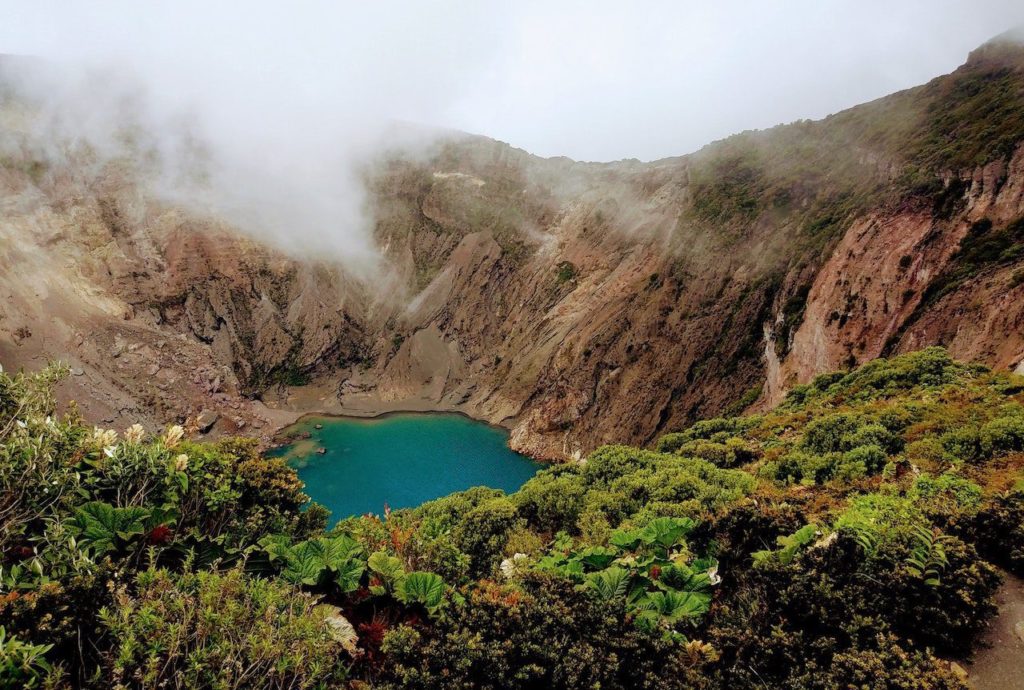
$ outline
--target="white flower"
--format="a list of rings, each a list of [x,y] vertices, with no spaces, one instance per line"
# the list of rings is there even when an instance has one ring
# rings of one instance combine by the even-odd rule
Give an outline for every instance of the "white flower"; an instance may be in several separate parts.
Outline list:
[[[515,575],[515,567],[513,561],[510,559],[504,559],[500,564],[500,569],[502,574],[505,578],[510,579]]]
[[[707,573],[711,585],[717,585],[721,582],[721,578],[718,574],[718,566],[717,564],[708,569]]]
[[[189,458],[186,454],[180,454],[175,457],[174,462],[174,467],[175,471],[179,472],[183,472],[187,470],[188,466],[188,462]]]
[[[179,425],[173,425],[168,427],[164,435],[163,440],[164,446],[168,448],[174,448],[184,436],[184,429]]]
[[[516,553],[512,558],[504,559],[500,565],[500,570],[505,578],[510,579],[514,577],[517,573],[521,564],[527,560],[527,555],[523,553]]]
[[[104,430],[98,427],[95,427],[93,433],[93,438],[100,447],[107,447],[115,445],[117,440],[117,434],[116,430],[110,429]]]
[[[141,424],[136,423],[127,428],[123,436],[127,442],[137,444],[143,440],[145,433],[145,431]]]
[[[16,424],[21,428],[23,429],[27,428],[27,423],[21,420],[16,420]]]

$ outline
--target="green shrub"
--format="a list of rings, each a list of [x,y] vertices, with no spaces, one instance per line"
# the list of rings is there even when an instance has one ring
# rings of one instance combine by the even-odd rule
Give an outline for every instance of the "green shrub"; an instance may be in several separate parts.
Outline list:
[[[702,671],[714,653],[697,644],[688,648],[640,630],[624,617],[621,604],[606,601],[558,576],[538,573],[526,575],[517,585],[483,584],[469,593],[466,604],[440,623],[430,637],[400,626],[387,633],[382,674],[375,686],[385,689],[412,688],[468,688],[485,686],[497,690],[528,688],[567,690],[601,687],[610,690],[699,690],[709,687],[709,680]]]
[[[966,535],[974,539],[985,558],[1000,565],[1018,576],[1024,576],[1024,490],[1016,489],[994,497],[983,504],[972,524],[965,528]]]
[[[860,425],[860,421],[857,416],[847,413],[829,415],[812,421],[807,426],[801,442],[803,448],[813,453],[820,455],[831,452],[843,451],[849,448],[847,438],[857,431]]]
[[[1024,451],[1024,416],[1007,416],[994,419],[986,423],[981,430],[981,442],[984,448],[998,453],[1017,452]]]
[[[46,678],[53,676],[54,670],[45,658],[45,654],[51,649],[51,645],[32,645],[8,634],[4,627],[0,625],[0,688],[7,690],[19,690],[39,687]]]
[[[946,432],[939,439],[943,449],[956,462],[972,462],[982,456],[984,452],[984,446],[980,431],[975,427],[965,427]]]
[[[977,372],[977,367],[972,367],[954,362],[946,350],[940,347],[930,347],[923,350],[886,359],[880,358],[869,362],[839,378],[829,377],[827,389],[822,390],[812,386],[797,386],[789,393],[781,409],[798,409],[812,402],[840,396],[845,399],[860,400],[872,400],[888,398],[922,387],[938,387],[969,379]]]
[[[267,688],[315,688],[344,680],[347,653],[330,620],[336,614],[307,596],[272,581],[246,578],[238,569],[222,573],[205,572],[174,575],[162,569],[140,571],[131,587],[124,586],[115,593],[115,606],[102,613],[103,623],[114,642],[103,663],[111,681],[121,687],[200,687],[241,688],[257,686]]]
[[[496,566],[508,540],[510,535],[520,524],[515,505],[508,498],[498,497],[481,503],[466,514],[453,532],[453,537],[458,548],[470,558],[470,572],[478,576],[488,575]]]
[[[742,438],[730,437],[721,442],[702,439],[698,439],[687,441],[678,447],[675,452],[679,455],[702,459],[722,468],[734,468],[753,461],[757,458],[757,454]]]
[[[982,503],[983,492],[980,486],[954,472],[950,471],[934,477],[926,473],[916,478],[908,493],[908,497],[929,514],[936,517],[976,513]]]
[[[903,447],[902,439],[880,423],[869,423],[860,426],[842,439],[842,450],[850,450],[864,446],[873,446],[879,448],[886,454],[894,454],[900,452]]]
[[[853,472],[852,468],[857,468],[856,473],[849,476],[848,479],[855,479],[867,475],[873,476],[879,474],[888,460],[885,450],[877,445],[859,445],[842,454],[842,458],[836,471],[836,479],[843,479],[843,472]]]
[[[512,498],[520,513],[532,527],[547,532],[553,532],[571,525],[575,525],[585,505],[585,499],[587,492],[583,477],[565,467],[556,467],[540,473],[527,482]]]
[[[723,442],[728,438],[739,434],[760,424],[763,419],[758,416],[718,418],[698,421],[685,431],[667,434],[661,437],[655,446],[659,452],[676,452],[686,442],[704,439]]]
[[[433,530],[438,533],[450,530],[460,523],[463,517],[481,503],[504,496],[504,491],[482,487],[475,487],[466,491],[454,493],[442,498],[425,503],[416,509],[415,513]]]

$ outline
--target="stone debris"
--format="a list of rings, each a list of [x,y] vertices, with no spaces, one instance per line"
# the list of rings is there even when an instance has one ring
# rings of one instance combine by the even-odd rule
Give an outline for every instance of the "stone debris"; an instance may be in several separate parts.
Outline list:
[[[124,352],[126,348],[126,343],[120,336],[116,336],[114,343],[108,353],[109,357],[114,358],[120,357]]]
[[[208,433],[220,418],[220,414],[215,410],[203,409],[196,419],[197,427],[200,433]]]

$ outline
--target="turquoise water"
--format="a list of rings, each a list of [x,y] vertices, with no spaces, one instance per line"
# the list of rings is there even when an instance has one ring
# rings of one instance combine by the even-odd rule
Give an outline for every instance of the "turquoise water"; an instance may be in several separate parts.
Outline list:
[[[508,447],[506,431],[454,414],[410,413],[367,419],[319,417],[306,417],[285,431],[292,436],[311,434],[271,453],[288,461],[306,484],[305,492],[330,510],[334,521],[353,515],[383,512],[385,504],[393,508],[413,507],[438,497],[476,486],[486,486],[511,492],[517,489],[540,468],[540,464],[514,452]]]

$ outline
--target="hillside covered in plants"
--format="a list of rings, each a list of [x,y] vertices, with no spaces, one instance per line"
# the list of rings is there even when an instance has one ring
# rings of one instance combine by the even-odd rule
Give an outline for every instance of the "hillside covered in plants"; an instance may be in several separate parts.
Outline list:
[[[322,508],[308,504],[294,471],[243,439],[194,444],[177,425],[151,437],[138,425],[120,431],[88,427],[72,408],[63,415],[56,412],[52,389],[66,372],[58,365],[34,374],[0,374],[0,683],[5,688],[715,688],[966,688],[960,669],[994,611],[993,597],[1003,570],[1024,575],[1024,378],[952,360],[943,349],[932,348],[816,378],[764,415],[707,420],[661,438],[653,449],[604,446],[580,462],[550,466],[513,495],[480,487],[407,510],[332,522]]]

